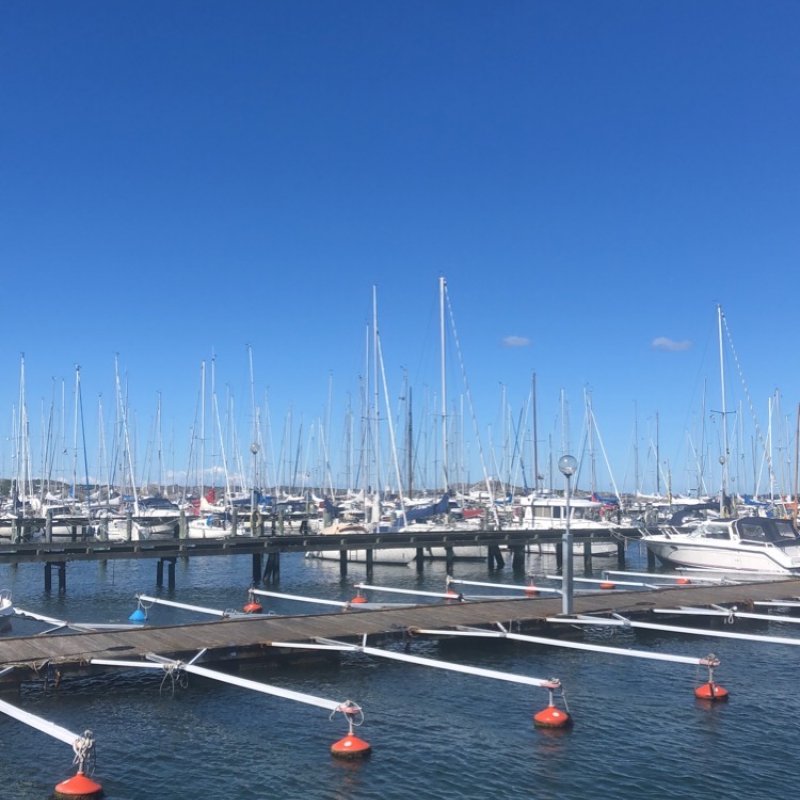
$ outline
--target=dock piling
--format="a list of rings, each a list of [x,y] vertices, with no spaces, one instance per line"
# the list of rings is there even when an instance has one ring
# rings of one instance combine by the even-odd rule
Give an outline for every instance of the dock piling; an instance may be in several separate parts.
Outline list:
[[[263,580],[265,584],[270,583],[274,584],[279,582],[280,576],[280,553],[271,553],[268,554],[266,566],[264,571]],[[346,559],[346,550],[343,554]]]
[[[488,548],[488,566],[490,570],[501,569],[506,565],[498,545],[490,545]]]

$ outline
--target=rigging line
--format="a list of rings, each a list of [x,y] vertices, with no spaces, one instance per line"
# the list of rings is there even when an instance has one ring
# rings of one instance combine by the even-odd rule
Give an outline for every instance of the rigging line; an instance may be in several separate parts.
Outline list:
[[[453,312],[448,293],[445,286],[445,294],[454,342],[467,398],[469,405],[482,469],[491,504],[493,516],[499,530],[500,524],[497,507],[494,501],[494,494],[487,473],[483,447],[478,426],[471,392],[467,378]]]
[[[613,474],[608,457],[593,409],[590,404],[589,411],[593,425],[594,432],[596,433],[604,459],[616,496],[622,507],[622,499]]]
[[[393,462],[398,490],[400,509],[404,526],[408,524],[403,496],[403,489],[397,456],[396,440],[389,401],[389,397],[382,351],[380,335],[376,334],[376,347],[381,380],[384,394],[384,398],[387,408],[387,423],[389,431]]]
[[[731,333],[727,323],[727,319],[723,312],[722,318],[728,343],[730,347],[739,378],[746,398],[756,432],[757,439],[764,449],[768,466],[772,471],[772,461],[763,435],[760,426],[753,402],[751,397],[749,391],[733,341]]]

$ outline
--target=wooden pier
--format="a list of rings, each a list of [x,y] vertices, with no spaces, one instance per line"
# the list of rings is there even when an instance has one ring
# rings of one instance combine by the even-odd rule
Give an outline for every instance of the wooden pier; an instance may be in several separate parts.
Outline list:
[[[135,629],[63,635],[43,635],[0,638],[0,670],[15,667],[1,677],[6,686],[57,675],[92,674],[99,669],[88,665],[89,658],[143,659],[150,653],[186,661],[207,647],[202,663],[231,668],[243,663],[279,663],[297,660],[298,653],[271,647],[270,642],[312,642],[320,638],[355,642],[368,635],[372,641],[412,637],[414,629],[492,626],[499,622],[519,632],[543,628],[546,618],[561,614],[561,598],[526,598],[507,600],[455,601],[391,609],[292,616],[233,617],[218,621],[170,626],[147,626]],[[632,618],[647,617],[654,608],[674,608],[679,605],[702,606],[734,603],[744,607],[756,601],[800,596],[800,580],[793,580],[728,585],[671,587],[656,590],[583,594],[574,597],[575,614],[607,614],[613,612]]]
[[[280,573],[280,554],[285,553],[316,551],[338,551],[340,574],[346,577],[348,566],[348,551],[365,550],[367,575],[372,573],[374,552],[386,549],[415,548],[417,569],[422,572],[431,547],[444,547],[448,555],[448,566],[452,565],[458,547],[486,545],[489,569],[503,568],[507,556],[515,570],[523,569],[526,549],[542,544],[561,543],[561,531],[503,530],[451,530],[399,533],[317,535],[286,533],[273,535],[267,530],[264,535],[206,539],[184,538],[177,531],[175,537],[117,541],[80,536],[24,541],[0,540],[0,564],[40,563],[45,565],[45,590],[52,589],[52,568],[58,568],[58,591],[64,593],[67,587],[66,564],[71,561],[105,561],[121,559],[157,559],[156,586],[163,586],[166,565],[168,587],[175,586],[175,559],[205,556],[252,555],[252,583],[277,580]],[[573,528],[572,533],[576,553],[582,553],[586,570],[592,571],[592,544],[614,542],[617,546],[617,564],[624,565],[626,542],[639,534],[635,529],[620,529],[619,533],[602,532],[592,529]],[[555,557],[560,563],[560,548]]]

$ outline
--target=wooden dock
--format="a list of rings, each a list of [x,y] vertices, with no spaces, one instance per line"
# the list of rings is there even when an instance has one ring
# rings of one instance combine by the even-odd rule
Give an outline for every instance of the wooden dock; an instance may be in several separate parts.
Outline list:
[[[562,531],[506,530],[446,530],[410,533],[344,534],[330,535],[282,533],[274,535],[236,536],[220,539],[173,538],[114,541],[85,537],[15,542],[0,539],[0,564],[40,563],[45,565],[45,590],[51,589],[51,567],[58,567],[58,591],[66,592],[66,564],[72,561],[104,561],[124,559],[157,559],[156,586],[163,586],[164,565],[167,565],[167,585],[174,587],[176,559],[211,556],[252,555],[252,582],[275,578],[280,574],[280,554],[313,551],[333,551],[339,553],[340,574],[345,577],[348,567],[348,551],[366,550],[368,576],[372,570],[372,559],[375,552],[383,549],[416,548],[417,566],[421,572],[430,548],[443,548],[454,556],[457,547],[485,545],[490,566],[503,566],[503,550],[517,568],[523,566],[526,547],[562,542]],[[638,530],[621,528],[614,532],[599,532],[595,529],[573,528],[572,533],[576,552],[583,554],[585,564],[591,568],[592,543],[616,542],[618,549],[617,564],[624,565],[626,541],[638,537]]]
[[[85,633],[0,638],[0,668],[17,667],[1,678],[5,685],[43,679],[46,674],[86,674],[99,668],[87,666],[90,658],[142,659],[150,653],[185,661],[207,647],[203,663],[230,667],[245,662],[278,662],[297,658],[297,652],[283,653],[270,642],[312,642],[319,638],[355,641],[367,634],[372,641],[401,638],[412,634],[415,628],[444,628],[492,626],[499,623],[524,631],[543,627],[545,618],[561,614],[561,597],[508,599],[440,603],[401,608],[295,616],[235,617],[218,621],[172,626],[146,626],[139,629]],[[575,614],[606,614],[614,612],[633,618],[647,616],[655,608],[673,608],[679,605],[708,606],[715,604],[737,604],[744,607],[757,600],[785,599],[800,596],[800,579],[729,585],[672,587],[649,591],[581,593],[574,598]]]

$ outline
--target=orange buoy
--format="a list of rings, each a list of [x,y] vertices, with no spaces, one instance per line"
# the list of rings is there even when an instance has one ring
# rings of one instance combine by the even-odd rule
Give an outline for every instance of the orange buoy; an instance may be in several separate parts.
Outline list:
[[[529,597],[537,596],[539,593],[538,589],[534,585],[530,585],[525,588],[525,595]]]
[[[334,757],[345,759],[356,759],[365,757],[369,755],[371,751],[371,746],[365,741],[351,733],[331,745],[331,752]]]
[[[600,589],[608,590],[616,588],[616,584],[612,582],[606,581],[599,583]]]
[[[350,602],[353,604],[357,604],[366,603],[367,599],[363,596],[361,594],[357,594],[356,596],[352,598]]]
[[[100,798],[103,794],[103,789],[101,785],[92,780],[79,771],[76,775],[56,785],[54,792],[54,797],[58,800],[90,800],[93,798]]]
[[[243,612],[250,614],[261,613],[263,610],[263,606],[259,603],[254,601],[250,601],[243,606]]]
[[[687,585],[691,583],[690,579],[686,577],[680,577],[676,579],[676,584],[681,585]]]
[[[572,719],[569,713],[565,712],[553,705],[550,705],[534,715],[533,720],[535,726],[545,728],[563,728],[572,724]]]
[[[712,681],[708,682],[699,686],[695,690],[695,698],[710,701],[720,701],[727,700],[729,695],[728,690]]]

